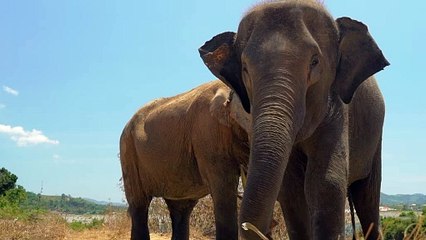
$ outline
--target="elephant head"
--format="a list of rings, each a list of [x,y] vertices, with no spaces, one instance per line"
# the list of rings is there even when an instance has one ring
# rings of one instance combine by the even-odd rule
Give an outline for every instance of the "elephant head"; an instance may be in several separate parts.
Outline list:
[[[245,110],[252,115],[252,132],[251,151],[247,184],[240,213],[240,222],[251,222],[264,233],[268,232],[268,227],[290,154],[294,145],[309,138],[331,112],[340,110],[344,105],[350,102],[357,88],[363,81],[389,64],[363,23],[345,17],[334,20],[319,3],[304,1],[286,1],[263,4],[255,7],[244,16],[239,25],[238,33],[228,32],[217,35],[203,45],[199,50],[202,59],[211,72],[237,93]],[[244,238],[256,238],[250,233],[244,233]]]

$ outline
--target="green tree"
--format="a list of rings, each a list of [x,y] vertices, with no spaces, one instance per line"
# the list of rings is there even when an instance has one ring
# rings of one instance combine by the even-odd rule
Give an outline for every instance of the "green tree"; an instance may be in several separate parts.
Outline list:
[[[12,174],[8,171],[2,167],[1,172],[1,182],[0,186],[3,194],[0,194],[0,218],[14,218],[19,217],[19,218],[24,216],[23,211],[21,208],[21,204],[26,201],[27,195],[25,189],[21,186],[15,184],[17,179],[16,175]]]
[[[1,168],[0,171],[0,196],[4,195],[6,192],[7,191],[11,189],[14,189],[16,185],[15,185],[18,178],[18,177],[10,172],[6,169],[5,168]]]
[[[24,188],[23,187],[18,185],[16,188],[11,189],[7,190],[3,196],[0,199],[2,199],[3,204],[8,204],[6,205],[17,207],[21,205],[27,198],[27,194]]]

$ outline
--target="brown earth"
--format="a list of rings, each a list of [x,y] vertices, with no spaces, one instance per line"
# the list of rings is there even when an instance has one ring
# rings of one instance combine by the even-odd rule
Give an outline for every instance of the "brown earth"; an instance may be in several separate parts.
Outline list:
[[[85,230],[87,231],[77,232],[71,232],[67,233],[64,239],[67,240],[85,239],[86,240],[99,240],[126,239],[130,239],[130,232],[124,235],[118,236],[120,237],[115,236],[115,232],[106,230]],[[170,240],[171,238],[171,234],[163,234],[154,233],[150,234],[150,239],[153,240]],[[212,238],[202,237],[204,236],[199,236],[199,234],[191,234],[190,240],[207,240]]]
[[[104,229],[99,230],[95,229],[96,230],[87,230],[79,232],[77,231],[71,231],[67,232],[65,237],[64,240],[75,240],[79,239],[90,240],[101,240],[126,239],[130,239],[130,232],[127,233],[123,235],[117,236],[115,231]],[[171,235],[167,234],[159,234],[153,233],[155,234],[150,234],[151,240],[167,240],[171,239]]]

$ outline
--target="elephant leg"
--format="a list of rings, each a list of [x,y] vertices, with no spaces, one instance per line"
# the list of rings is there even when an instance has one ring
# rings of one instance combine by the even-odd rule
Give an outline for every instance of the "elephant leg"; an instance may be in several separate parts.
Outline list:
[[[238,239],[238,224],[237,201],[237,193],[239,173],[240,169],[236,159],[224,155],[220,149],[215,149],[215,151],[204,153],[205,152],[200,152],[197,157],[199,164],[198,164],[201,176],[202,176],[204,181],[208,183],[210,193],[212,197],[214,208],[216,235],[216,239],[222,239],[227,240]],[[213,152],[217,154],[212,154]]]
[[[211,194],[213,200],[215,217],[216,233],[216,239],[222,239],[224,240],[229,239],[229,240],[238,238],[238,229],[237,206],[237,195],[238,179],[238,175],[232,176],[228,176],[227,177],[225,173],[223,176],[216,176],[216,180],[214,182],[210,182]]]
[[[313,239],[344,239],[345,234],[344,230],[345,224],[345,212],[344,214],[346,195],[346,191],[347,185],[346,178],[340,178],[332,179],[324,173],[319,175],[314,174],[310,174],[306,177],[305,188],[305,193],[308,205],[309,206],[311,229],[313,235]]]
[[[172,223],[172,240],[189,240],[189,222],[191,213],[195,205],[197,204],[198,200],[175,200],[165,199],[167,205],[169,210]]]
[[[288,233],[290,239],[311,239],[310,221],[308,207],[306,201],[304,190],[304,183],[306,164],[306,156],[300,153],[293,151],[290,158],[283,180],[282,187],[278,197],[278,200],[282,209]]]
[[[318,129],[318,136],[314,136],[315,141],[310,142],[306,147],[307,151],[306,154],[308,158],[305,175],[305,195],[309,210],[312,238],[310,239],[344,239],[345,235],[345,207],[348,184],[348,170],[347,143],[343,137],[339,138],[336,133],[328,128]]]
[[[350,186],[349,190],[351,194],[358,218],[359,218],[364,234],[367,238],[365,239],[380,239],[381,236],[379,222],[380,224],[379,207],[380,202],[381,166],[381,143],[376,152],[374,157],[372,171],[369,176],[365,179],[360,180],[355,182]]]
[[[150,238],[148,226],[148,211],[150,203],[152,198],[151,197],[147,197],[144,201],[137,204],[129,204],[129,210],[128,210],[132,220],[131,233],[131,239],[134,240],[149,240]]]

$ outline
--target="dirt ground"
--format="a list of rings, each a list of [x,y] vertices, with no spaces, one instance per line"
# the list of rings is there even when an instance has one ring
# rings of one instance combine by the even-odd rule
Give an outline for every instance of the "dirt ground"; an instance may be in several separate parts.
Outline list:
[[[64,239],[67,240],[74,240],[78,239],[91,240],[95,240],[124,239],[130,239],[130,233],[118,236],[113,232],[107,230],[101,229],[103,230],[96,230],[74,231],[67,231]],[[158,240],[160,240],[171,239],[166,237],[168,236],[163,236],[155,234],[151,234],[151,239]]]
[[[79,232],[77,231],[68,231],[64,239],[67,240],[78,240],[82,239],[87,240],[113,240],[126,239],[130,239],[130,233],[118,236],[117,237],[116,232],[103,229],[101,230],[88,230]],[[154,233],[150,234],[150,239],[153,240],[170,240],[171,238],[171,234],[161,234]],[[202,237],[201,235],[197,234],[190,234],[192,235],[196,235],[189,238],[192,240],[207,240],[210,238]]]

